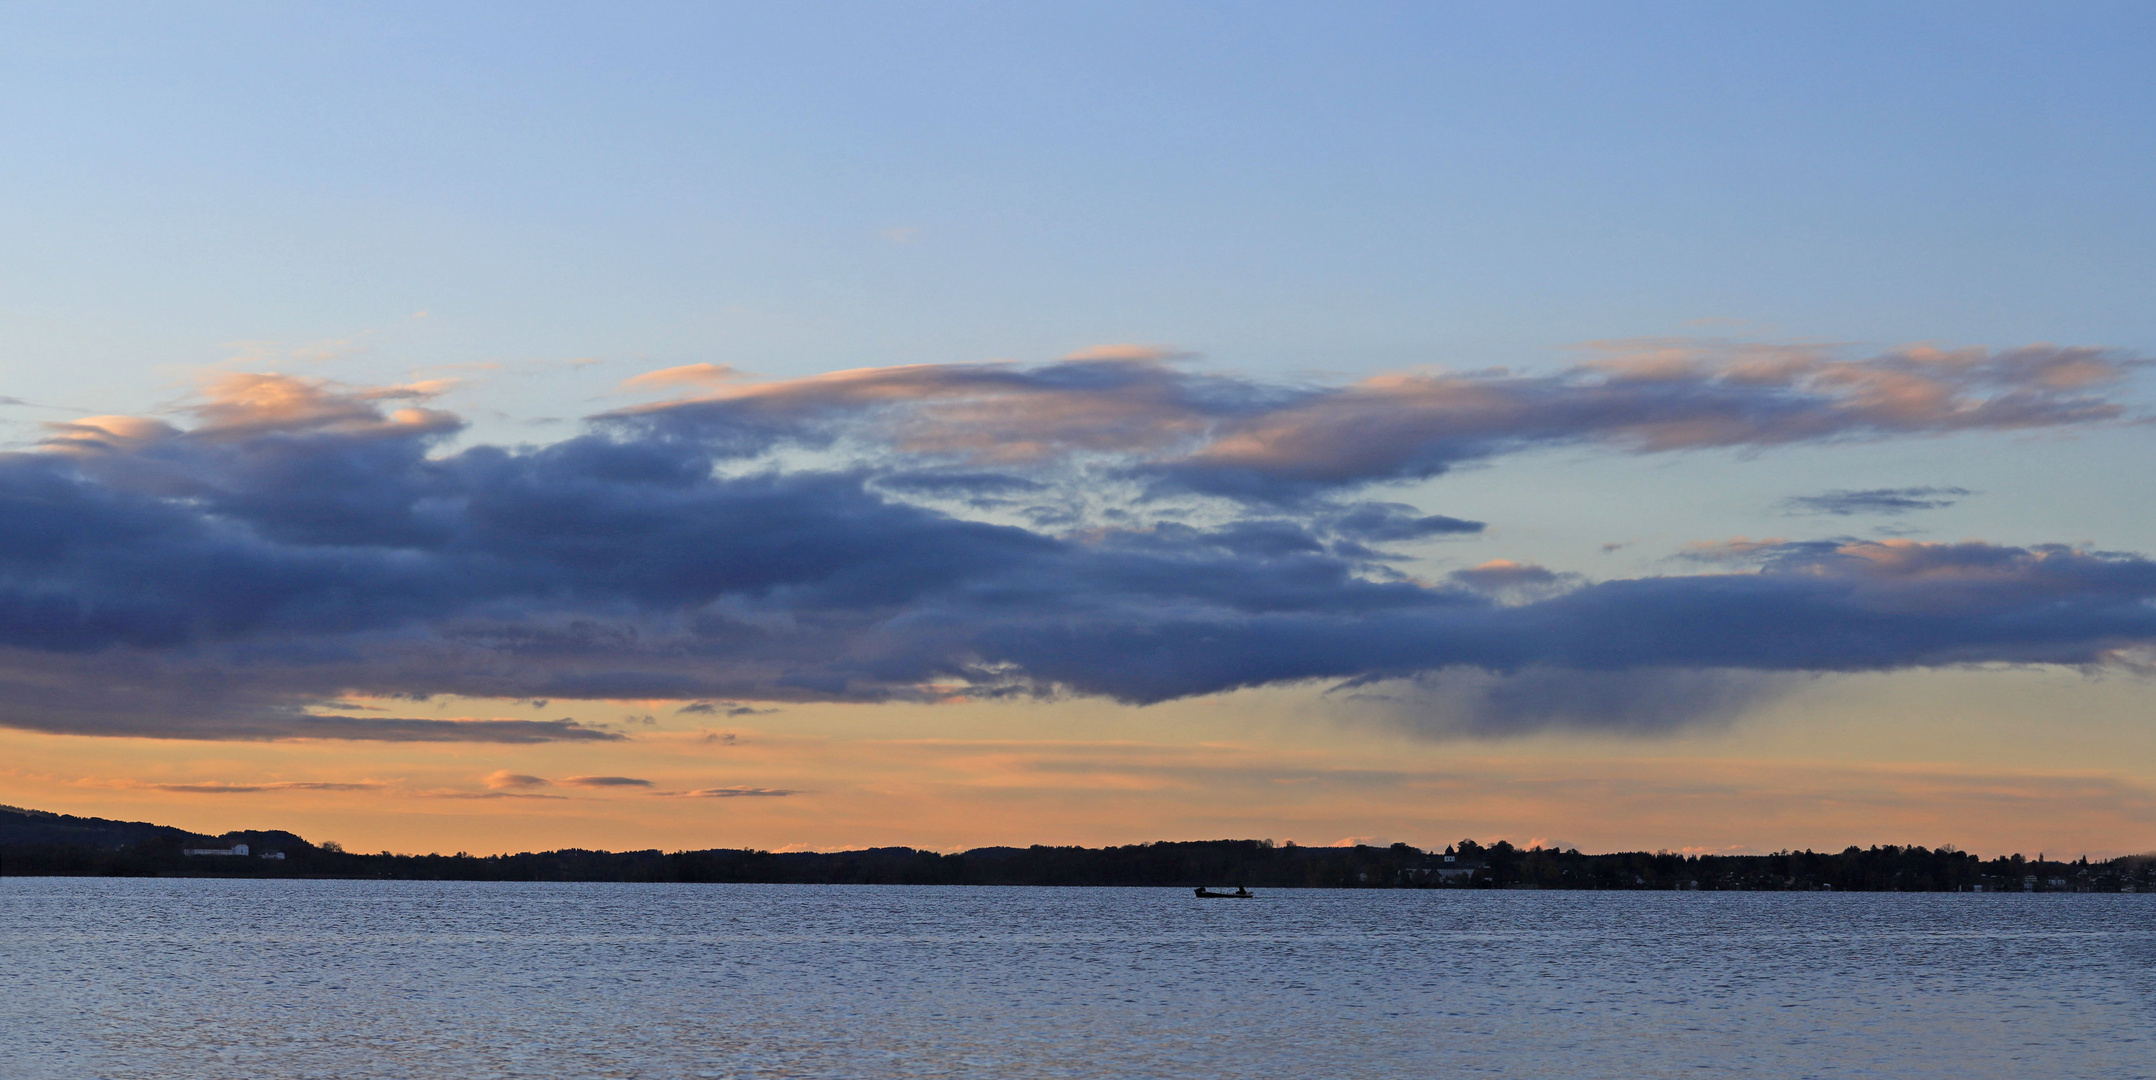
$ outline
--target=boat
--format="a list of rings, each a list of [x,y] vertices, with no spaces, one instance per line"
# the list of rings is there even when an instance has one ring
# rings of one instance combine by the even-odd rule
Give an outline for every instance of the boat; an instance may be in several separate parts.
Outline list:
[[[1200,886],[1194,890],[1196,898],[1206,899],[1221,898],[1251,898],[1255,896],[1247,888],[1239,886],[1234,892],[1216,892]]]

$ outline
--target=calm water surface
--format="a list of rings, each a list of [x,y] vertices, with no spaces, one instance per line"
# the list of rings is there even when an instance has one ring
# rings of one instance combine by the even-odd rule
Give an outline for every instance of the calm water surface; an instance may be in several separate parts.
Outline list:
[[[1250,902],[1200,902],[1177,890],[49,879],[0,878],[0,1074],[8,1078],[953,1077],[2156,1077],[2156,896],[1272,891]]]

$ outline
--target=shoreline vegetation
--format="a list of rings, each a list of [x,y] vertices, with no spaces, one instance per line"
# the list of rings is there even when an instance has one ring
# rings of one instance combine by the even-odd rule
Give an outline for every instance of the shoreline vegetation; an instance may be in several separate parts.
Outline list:
[[[1785,851],[1760,855],[1697,855],[1666,852],[1593,853],[1466,840],[1433,852],[1398,843],[1385,847],[1303,847],[1264,840],[1165,841],[1114,847],[988,847],[950,854],[900,847],[834,852],[777,853],[748,849],[605,851],[574,849],[497,856],[365,854],[275,830],[246,830],[210,837],[167,826],[0,807],[0,875],[687,883],[859,884],[1328,888],[1512,888],[1745,891],[2156,892],[2156,854],[2067,861],[2011,855],[1986,860],[1948,846],[1851,846],[1839,852]]]

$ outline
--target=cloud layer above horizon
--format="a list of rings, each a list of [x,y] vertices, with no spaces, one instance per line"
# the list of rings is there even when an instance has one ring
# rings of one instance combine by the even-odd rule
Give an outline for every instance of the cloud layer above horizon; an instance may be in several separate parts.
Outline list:
[[[1467,729],[1497,734],[1557,722],[1651,730],[1739,700],[1746,676],[1988,663],[2133,664],[2156,640],[2156,560],[2074,547],[1834,539],[1727,543],[1693,550],[1689,573],[1598,582],[1506,561],[1423,580],[1383,546],[1479,532],[1484,525],[1373,496],[1373,489],[1539,446],[1582,445],[1635,454],[2086,426],[2124,419],[2119,390],[2138,360],[2091,348],[1905,349],[1856,359],[1830,349],[1649,341],[1556,374],[1415,372],[1334,385],[1268,383],[1200,371],[1177,357],[1133,348],[1101,350],[1049,364],[914,365],[767,382],[708,364],[653,373],[626,387],[676,396],[592,417],[584,433],[542,446],[456,445],[463,421],[430,404],[440,385],[361,389],[268,373],[217,380],[184,420],[104,415],[56,425],[38,448],[0,456],[0,724],[55,732],[217,738],[539,741],[620,738],[571,721],[436,720],[349,715],[348,696],[871,702],[1077,693],[1139,703],[1308,679],[1356,687],[1392,680],[1476,687]],[[1935,505],[1959,489],[1838,492],[1797,505],[1826,514]]]

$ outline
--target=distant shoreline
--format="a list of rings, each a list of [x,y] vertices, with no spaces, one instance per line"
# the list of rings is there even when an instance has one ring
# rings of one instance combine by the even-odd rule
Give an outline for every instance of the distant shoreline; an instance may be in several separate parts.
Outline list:
[[[0,807],[0,875],[687,883],[1020,885],[1295,888],[1503,888],[1736,891],[2156,892],[2156,856],[2136,855],[2101,861],[2029,860],[2018,854],[1985,860],[1950,847],[1894,846],[1750,855],[1687,855],[1653,851],[1596,854],[1465,841],[1436,852],[1396,843],[1387,847],[1301,847],[1258,840],[1181,841],[1106,847],[988,847],[952,854],[898,847],[836,852],[775,853],[748,849],[613,852],[573,849],[499,856],[360,854],[279,831],[238,831],[211,838],[163,826]]]

